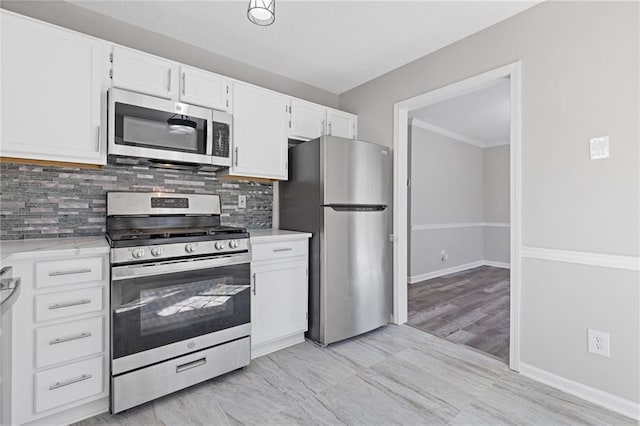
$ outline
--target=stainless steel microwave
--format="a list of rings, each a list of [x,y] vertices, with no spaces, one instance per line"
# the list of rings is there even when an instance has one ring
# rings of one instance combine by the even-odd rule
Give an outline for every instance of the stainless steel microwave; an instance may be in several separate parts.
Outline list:
[[[111,89],[108,94],[108,154],[145,158],[171,164],[195,164],[222,167],[231,166],[232,115],[227,113],[119,89]]]

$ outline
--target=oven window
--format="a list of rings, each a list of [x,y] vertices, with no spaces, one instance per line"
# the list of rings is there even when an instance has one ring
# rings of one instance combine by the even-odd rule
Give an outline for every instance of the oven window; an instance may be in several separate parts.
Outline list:
[[[183,340],[199,336],[250,322],[250,302],[249,263],[244,264],[151,276],[114,281],[112,285],[113,327],[113,357],[117,358]]]
[[[119,102],[115,102],[115,144],[199,154],[206,154],[206,144],[207,120],[191,116],[184,116],[168,112],[126,104]],[[169,119],[185,120],[195,125],[195,130],[191,126],[171,127]]]

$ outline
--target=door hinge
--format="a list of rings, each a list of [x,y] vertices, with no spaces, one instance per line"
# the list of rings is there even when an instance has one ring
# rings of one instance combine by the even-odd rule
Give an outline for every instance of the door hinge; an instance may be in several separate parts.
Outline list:
[[[411,187],[411,179],[408,179],[407,182],[407,187]]]
[[[307,267],[305,270],[305,271],[307,278],[309,274],[308,273],[309,271]]]
[[[389,241],[391,242],[395,242],[395,235],[393,234],[389,234]]]
[[[292,124],[291,125],[291,120],[289,120],[289,128],[291,128]]]
[[[112,64],[113,62],[113,53],[110,53],[109,56],[109,60]]]
[[[109,77],[112,78],[113,78],[113,69],[110,69],[109,72]]]
[[[226,103],[226,107],[229,107],[229,101],[227,98]]]
[[[229,87],[227,84],[226,89],[226,94],[230,93],[229,92]]]

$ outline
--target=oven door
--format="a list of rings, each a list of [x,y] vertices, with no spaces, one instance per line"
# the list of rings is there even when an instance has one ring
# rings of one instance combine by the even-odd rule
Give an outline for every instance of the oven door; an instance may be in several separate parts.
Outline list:
[[[145,264],[116,266],[112,267],[111,302],[111,334],[112,374],[117,374],[177,356],[250,335],[250,254],[237,254],[227,256],[179,260]]]
[[[110,89],[108,96],[109,100],[108,111],[108,130],[109,154],[146,158],[159,160],[212,165],[213,150],[212,110],[177,102],[117,89]],[[170,127],[171,119],[185,120],[195,126]]]

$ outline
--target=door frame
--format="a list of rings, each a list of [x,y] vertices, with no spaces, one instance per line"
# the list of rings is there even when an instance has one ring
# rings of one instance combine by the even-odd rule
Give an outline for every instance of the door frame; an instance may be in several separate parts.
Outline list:
[[[512,370],[519,371],[520,355],[521,260],[522,195],[521,128],[521,62],[518,61],[501,67],[395,103],[393,112],[394,131],[393,142],[394,180],[393,197],[394,201],[393,230],[394,239],[393,254],[393,322],[397,324],[407,323],[408,317],[408,273],[407,269],[408,251],[408,117],[410,111],[473,92],[492,85],[496,79],[508,77],[510,80],[511,112],[510,129],[510,349],[509,366]]]

